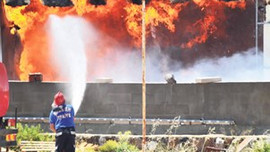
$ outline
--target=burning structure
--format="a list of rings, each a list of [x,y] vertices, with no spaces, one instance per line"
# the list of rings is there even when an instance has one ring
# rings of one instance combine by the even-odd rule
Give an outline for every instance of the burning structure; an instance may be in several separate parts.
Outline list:
[[[56,0],[41,1],[37,0],[32,0],[28,3],[21,0],[17,7],[17,1],[13,0],[12,6],[2,0],[0,13],[2,51],[3,61],[7,65],[10,79],[28,80],[28,73],[42,72],[44,81],[65,81],[69,75],[79,80],[83,74],[83,82],[93,80],[97,76],[108,76],[106,72],[111,70],[118,77],[122,75],[129,78],[130,75],[140,76],[140,70],[135,69],[142,66],[135,61],[140,53],[141,39],[141,0],[106,0],[102,1],[96,0],[85,1],[80,0],[62,1],[69,4],[63,4]],[[149,70],[162,73],[181,68],[187,68],[193,65],[199,60],[208,58],[212,59],[234,57],[238,53],[246,53],[248,49],[255,47],[255,9],[259,12],[259,22],[265,21],[265,1],[259,1],[259,7],[255,8],[255,0],[239,0],[235,1],[223,0],[148,0],[146,9],[147,49],[148,57],[156,57]],[[194,84],[158,85],[150,84],[148,95],[149,104],[153,104],[149,110],[148,116],[154,118],[158,117],[166,119],[181,115],[188,118],[227,119],[233,118],[238,125],[270,125],[267,117],[269,113],[266,108],[269,104],[267,90],[269,83],[244,84],[210,84],[200,85]],[[78,111],[78,116],[115,117],[128,117],[137,118],[141,116],[139,112],[141,96],[138,92],[140,85],[118,84],[109,85],[103,84],[87,84],[86,94],[81,99],[71,94],[71,97],[84,102],[79,111],[80,104],[75,107]],[[64,90],[70,84],[46,83],[15,83],[10,83],[13,93],[13,100],[19,102],[13,106],[20,105],[19,111],[26,116],[40,116],[40,111],[47,111],[49,98],[59,87]],[[31,103],[38,100],[29,94],[35,92],[34,97],[41,96],[43,106],[36,108],[31,107]],[[263,27],[259,25],[258,40],[259,51],[262,50]],[[31,87],[33,91],[25,92],[20,91]],[[233,63],[232,68],[236,69],[240,67]],[[185,73],[185,77],[190,77],[192,73]],[[74,86],[74,90],[85,93]],[[251,60],[243,60],[246,65]],[[58,65],[56,61],[62,62],[62,66]],[[226,72],[226,66],[220,70]],[[215,59],[212,64],[219,64]],[[175,74],[176,81],[181,82]],[[132,70],[125,73],[127,68]],[[204,67],[208,71],[209,65]],[[248,75],[241,75],[242,79]],[[124,54],[126,58],[120,58]],[[226,60],[221,61],[226,64]],[[67,69],[72,66],[72,70]],[[85,73],[81,73],[82,68]],[[81,82],[76,82],[81,86]],[[45,112],[42,116],[46,116]]]
[[[123,62],[115,56],[107,58],[108,54],[120,54],[128,52],[140,52],[141,38],[141,1],[137,0],[125,1],[127,0],[112,0],[98,1],[100,0],[80,1],[74,0],[70,1],[44,0],[45,1],[33,0],[29,1],[21,0],[8,0],[1,3],[1,19],[3,50],[3,59],[7,66],[10,79],[28,80],[28,73],[42,72],[45,81],[52,81],[67,80],[65,76],[61,75],[52,60],[53,48],[53,33],[48,30],[50,27],[50,16],[54,15],[60,18],[64,18],[68,15],[81,18],[86,22],[91,25],[97,34],[93,35],[86,35],[85,41],[83,45],[87,63],[87,80],[91,81],[93,77],[103,75],[105,71],[109,70],[110,66],[104,66],[107,62],[102,60],[111,60],[114,62]],[[192,65],[200,59],[209,58],[229,57],[236,53],[243,52],[255,46],[255,1],[251,0],[234,0],[230,1],[226,0],[149,0],[147,3],[146,13],[147,41],[147,50],[153,54],[158,51],[171,60],[167,61],[179,64],[183,67],[188,67]],[[259,1],[259,21],[264,21],[264,7],[266,2]],[[160,71],[166,72],[179,67],[171,66],[168,62],[164,71],[163,64],[157,65]],[[259,31],[259,48],[262,49],[262,29],[260,26]],[[61,27],[57,29],[60,31]]]

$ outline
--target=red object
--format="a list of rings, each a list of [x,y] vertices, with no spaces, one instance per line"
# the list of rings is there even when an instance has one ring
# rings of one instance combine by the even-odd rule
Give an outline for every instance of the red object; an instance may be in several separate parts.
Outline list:
[[[14,127],[15,125],[15,119],[8,119],[8,126],[10,126]]]
[[[9,87],[7,74],[6,69],[3,63],[0,62],[0,117],[3,117],[6,113],[8,109],[9,105]]]
[[[54,101],[55,105],[59,106],[60,105],[64,104],[65,102],[64,96],[62,92],[58,92],[54,97]]]

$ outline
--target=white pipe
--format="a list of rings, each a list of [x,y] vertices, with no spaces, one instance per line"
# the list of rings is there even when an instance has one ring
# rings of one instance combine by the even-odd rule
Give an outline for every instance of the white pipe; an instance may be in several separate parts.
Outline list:
[[[270,5],[266,5],[266,24],[263,24],[264,28],[264,40],[263,38],[264,46],[263,58],[264,60],[264,66],[267,70],[268,69],[270,68],[270,42],[269,44],[270,40],[270,24],[267,23],[270,22]]]

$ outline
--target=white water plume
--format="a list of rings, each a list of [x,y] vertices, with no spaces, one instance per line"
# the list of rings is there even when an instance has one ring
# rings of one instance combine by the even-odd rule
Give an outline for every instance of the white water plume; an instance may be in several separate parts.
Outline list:
[[[82,18],[78,17],[70,16],[62,17],[62,18],[54,15],[50,15],[48,24],[49,28],[49,32],[51,40],[51,48],[53,60],[56,64],[59,71],[60,77],[67,78],[71,85],[70,91],[71,95],[71,103],[74,108],[76,114],[80,106],[83,99],[86,86],[87,65],[86,52],[86,45],[88,41],[89,31],[89,25]]]

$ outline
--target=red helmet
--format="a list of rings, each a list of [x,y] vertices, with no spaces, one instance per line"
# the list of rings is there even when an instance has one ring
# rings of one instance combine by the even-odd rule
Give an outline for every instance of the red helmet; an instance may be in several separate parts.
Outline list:
[[[59,106],[65,103],[65,99],[63,93],[59,91],[56,95],[55,93],[54,100],[54,104],[58,106]]]

